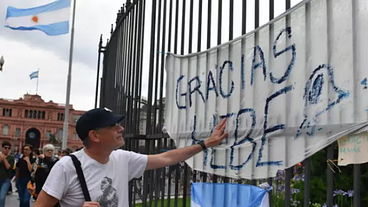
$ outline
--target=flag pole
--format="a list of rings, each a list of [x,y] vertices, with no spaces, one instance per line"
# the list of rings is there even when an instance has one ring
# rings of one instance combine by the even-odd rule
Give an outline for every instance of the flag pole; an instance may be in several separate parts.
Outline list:
[[[69,60],[69,64],[67,80],[66,102],[65,105],[64,120],[63,133],[62,148],[63,150],[67,148],[68,138],[69,131],[68,133],[69,125],[69,106],[70,96],[71,84],[72,62],[73,56],[74,36],[75,14],[76,12],[76,0],[73,0],[73,8],[72,21],[71,34],[70,45]]]
[[[38,73],[37,78],[36,91],[36,95],[38,95],[38,91],[39,77],[39,69],[38,67],[38,71],[37,75]]]

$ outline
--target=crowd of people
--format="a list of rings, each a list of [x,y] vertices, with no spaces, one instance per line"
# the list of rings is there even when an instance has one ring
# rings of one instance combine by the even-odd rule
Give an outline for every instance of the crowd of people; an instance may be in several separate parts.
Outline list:
[[[27,144],[23,146],[20,153],[17,151],[11,152],[11,143],[7,141],[3,141],[0,156],[0,207],[4,207],[6,196],[16,192],[19,194],[20,207],[29,207],[31,199],[36,200],[54,164],[62,157],[68,155],[73,152],[71,149],[61,150],[56,151],[55,146],[48,144],[41,149],[33,149],[32,145]],[[13,189],[12,181],[13,183],[14,181],[16,189]]]

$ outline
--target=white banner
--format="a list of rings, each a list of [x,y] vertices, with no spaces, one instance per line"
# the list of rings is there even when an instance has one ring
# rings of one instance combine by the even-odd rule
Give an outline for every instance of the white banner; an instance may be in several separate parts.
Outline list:
[[[229,138],[219,146],[201,153],[186,162],[197,170],[235,178],[240,177],[250,179],[266,178],[275,176],[278,169],[289,168],[334,142],[339,138],[355,132],[363,127],[367,126],[368,93],[367,86],[368,68],[368,40],[366,36],[368,32],[368,8],[365,0],[314,0],[301,3],[280,17],[253,32],[222,45],[204,52],[183,56],[169,54],[166,60],[167,79],[166,92],[166,111],[165,128],[178,147],[183,147],[191,145],[210,136],[213,126],[222,118],[228,118],[227,127]]]

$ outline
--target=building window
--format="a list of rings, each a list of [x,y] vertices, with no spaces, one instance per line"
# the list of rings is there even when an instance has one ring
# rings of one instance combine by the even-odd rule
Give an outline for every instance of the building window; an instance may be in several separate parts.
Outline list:
[[[59,121],[63,121],[64,119],[64,114],[62,113],[58,113],[58,117],[57,120]]]
[[[42,119],[45,119],[45,111],[42,111]]]
[[[34,110],[33,113],[33,119],[36,119],[37,117],[37,111]]]
[[[41,119],[41,111],[37,111],[37,119]]]
[[[74,140],[79,140],[79,138],[77,134],[78,133],[74,133],[74,138],[73,136]]]
[[[9,133],[9,126],[8,125],[4,125],[2,129],[3,136],[4,135],[8,135]]]
[[[12,115],[12,109],[3,108],[3,116],[6,117],[11,117]]]
[[[32,115],[33,111],[31,109],[28,114],[28,118],[32,118]]]
[[[28,110],[25,110],[25,112],[24,117],[27,118],[28,118]]]
[[[61,129],[59,129],[57,133],[57,138],[60,140],[62,140],[63,136],[63,130]]]
[[[14,136],[19,137],[21,136],[21,129],[20,128],[16,128],[16,135]]]
[[[49,139],[50,139],[51,131],[46,131],[46,138]]]

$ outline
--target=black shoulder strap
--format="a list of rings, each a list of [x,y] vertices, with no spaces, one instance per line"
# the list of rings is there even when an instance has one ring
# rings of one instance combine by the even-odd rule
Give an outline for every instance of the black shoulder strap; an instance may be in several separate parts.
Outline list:
[[[72,159],[74,166],[75,166],[78,177],[79,180],[81,185],[85,200],[86,201],[91,201],[90,195],[88,190],[84,175],[82,170],[80,161],[78,159],[75,155],[71,154],[68,155],[72,158]]]

